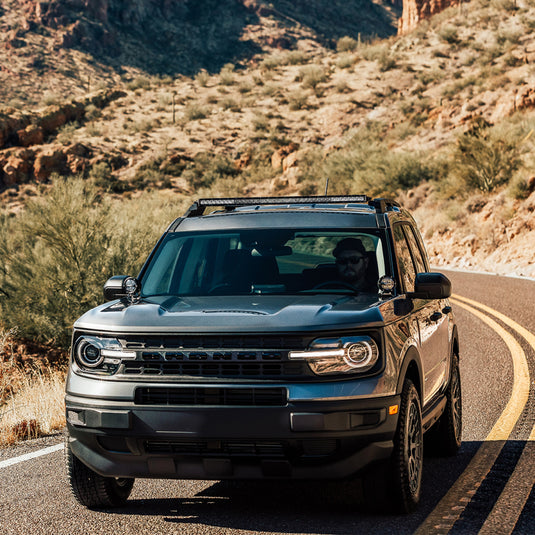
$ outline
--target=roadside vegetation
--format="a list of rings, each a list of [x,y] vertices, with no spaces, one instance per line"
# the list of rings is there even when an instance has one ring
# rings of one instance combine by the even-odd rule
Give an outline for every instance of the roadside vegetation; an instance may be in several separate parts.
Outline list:
[[[209,196],[322,195],[329,177],[329,194],[359,193],[400,198],[416,215],[427,239],[438,244],[444,236],[467,250],[481,249],[487,255],[534,223],[510,224],[525,209],[523,203],[535,189],[535,90],[529,91],[535,84],[535,0],[473,0],[439,14],[406,36],[374,41],[342,37],[329,49],[304,36],[294,49],[265,51],[250,63],[226,63],[218,73],[201,70],[193,76],[156,76],[130,70],[101,87],[120,87],[127,95],[100,109],[88,104],[83,120],[67,123],[44,143],[65,148],[80,142],[92,152],[78,173],[65,168],[38,184],[29,180],[1,193],[0,241],[0,446],[20,437],[46,433],[62,424],[62,380],[66,359],[35,368],[13,351],[13,342],[35,342],[67,352],[73,320],[102,301],[102,285],[111,275],[137,273],[154,243],[170,221],[182,214],[194,198]],[[51,389],[48,407],[55,406],[56,416],[43,416],[49,409],[37,404],[45,397],[40,388]],[[62,92],[40,96],[42,106],[58,105]],[[9,110],[24,110],[29,105],[20,94]],[[74,50],[64,53],[72,62],[81,61]],[[36,406],[25,413],[33,398]]]
[[[17,353],[15,347],[21,345],[14,342],[18,330],[12,329],[8,331],[0,330],[0,447],[8,446],[18,441],[49,434],[63,428],[65,424],[64,409],[64,397],[65,363],[50,364],[43,358],[32,360],[27,359],[21,360],[21,355]]]

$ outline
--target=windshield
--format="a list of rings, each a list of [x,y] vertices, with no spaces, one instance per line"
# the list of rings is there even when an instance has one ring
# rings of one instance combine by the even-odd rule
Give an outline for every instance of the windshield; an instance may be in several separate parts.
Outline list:
[[[375,229],[354,231],[318,230],[252,229],[186,233],[170,233],[163,240],[142,277],[142,297],[161,295],[187,296],[227,295],[319,293],[358,293],[362,292],[377,293],[377,280],[386,273],[381,232]]]

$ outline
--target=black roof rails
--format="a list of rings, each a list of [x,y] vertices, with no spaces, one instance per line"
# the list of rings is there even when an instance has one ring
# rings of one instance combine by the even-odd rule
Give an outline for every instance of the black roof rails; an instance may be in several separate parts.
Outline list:
[[[365,195],[355,195],[339,196],[331,195],[329,196],[298,196],[276,197],[238,198],[222,198],[200,199],[193,203],[186,213],[184,217],[193,217],[203,215],[207,207],[223,207],[225,210],[230,211],[241,206],[272,205],[307,204],[330,203],[351,203],[368,204],[376,209],[377,212],[383,213],[393,206],[401,207],[395,200],[383,199],[372,199]]]

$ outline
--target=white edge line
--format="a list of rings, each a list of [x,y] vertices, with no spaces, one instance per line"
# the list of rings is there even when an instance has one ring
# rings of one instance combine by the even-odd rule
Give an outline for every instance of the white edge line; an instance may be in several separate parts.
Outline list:
[[[20,456],[8,459],[0,462],[0,469],[8,467],[28,460],[49,454],[60,450],[64,448],[63,443],[36,451]]]
[[[513,274],[505,273],[499,273],[488,271],[470,270],[448,266],[443,265],[439,266],[435,265],[430,265],[431,269],[438,271],[449,271],[461,273],[465,274],[484,275],[499,277],[509,278],[521,280],[525,280],[535,282],[535,277],[534,277],[512,273]]]

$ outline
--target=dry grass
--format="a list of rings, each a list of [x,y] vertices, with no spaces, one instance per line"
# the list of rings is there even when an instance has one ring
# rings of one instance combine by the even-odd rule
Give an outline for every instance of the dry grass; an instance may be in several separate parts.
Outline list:
[[[62,428],[65,424],[64,395],[65,371],[49,366],[42,367],[35,364],[20,364],[15,357],[13,347],[16,330],[0,330],[0,447],[5,447],[18,441],[43,436]]]

